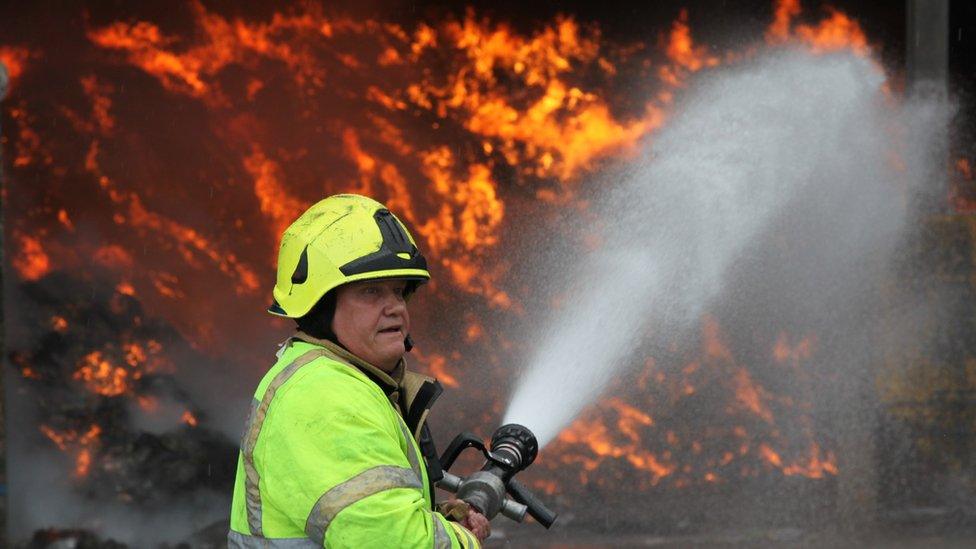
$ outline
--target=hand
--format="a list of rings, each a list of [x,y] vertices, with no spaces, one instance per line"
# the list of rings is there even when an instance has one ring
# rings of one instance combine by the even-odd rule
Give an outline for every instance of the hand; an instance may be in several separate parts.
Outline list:
[[[458,522],[463,526],[469,530],[481,541],[483,541],[490,536],[490,521],[482,514],[472,507],[470,507],[467,516]]]

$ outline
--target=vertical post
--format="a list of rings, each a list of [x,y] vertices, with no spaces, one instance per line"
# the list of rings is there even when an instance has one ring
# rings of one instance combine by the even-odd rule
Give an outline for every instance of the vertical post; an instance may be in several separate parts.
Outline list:
[[[6,429],[5,389],[4,376],[6,372],[5,349],[5,325],[3,317],[4,305],[2,296],[4,255],[3,222],[3,209],[4,205],[0,198],[0,546],[7,546],[7,482],[6,459],[7,450]],[[2,106],[9,86],[9,79],[6,67],[0,60],[0,106]],[[3,169],[4,163],[2,134],[2,111],[0,111],[0,189],[6,189],[6,183]]]
[[[906,92],[910,98],[933,101],[946,101],[948,96],[949,50],[949,0],[906,0],[906,57],[907,81]],[[945,163],[933,167],[927,186],[933,192],[924,194],[926,202],[921,205],[923,213],[944,214],[948,212],[949,177]],[[930,145],[936,149],[936,154],[949,162],[949,130],[947,126]]]
[[[906,10],[907,14],[907,74],[910,93],[938,93],[942,98],[946,96],[948,83],[949,39],[949,0],[907,0]]]

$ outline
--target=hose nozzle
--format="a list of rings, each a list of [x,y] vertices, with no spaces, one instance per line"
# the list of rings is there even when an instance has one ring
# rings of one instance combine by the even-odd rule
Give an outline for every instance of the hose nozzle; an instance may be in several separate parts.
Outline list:
[[[440,459],[445,475],[439,486],[457,494],[458,498],[468,502],[490,519],[500,513],[521,523],[526,511],[546,528],[550,528],[557,516],[551,511],[523,485],[513,478],[515,474],[525,469],[534,462],[538,453],[538,443],[534,434],[527,428],[518,424],[506,424],[496,430],[487,449],[483,441],[470,433],[463,433],[457,436]],[[484,454],[486,459],[481,469],[468,477],[461,478],[447,472],[461,451],[469,447],[479,448]]]
[[[506,424],[496,430],[492,437],[490,444],[491,453],[497,458],[496,465],[506,466],[509,470],[503,478],[506,482],[514,474],[525,469],[532,464],[538,454],[538,444],[535,435],[527,428],[518,424]]]

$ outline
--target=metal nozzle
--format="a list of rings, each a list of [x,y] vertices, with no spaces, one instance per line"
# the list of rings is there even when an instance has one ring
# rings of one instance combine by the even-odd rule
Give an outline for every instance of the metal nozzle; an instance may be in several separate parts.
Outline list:
[[[512,474],[525,469],[532,464],[538,454],[538,445],[536,437],[528,428],[518,424],[507,424],[497,429],[491,439],[490,448],[496,457],[506,462],[510,469]]]

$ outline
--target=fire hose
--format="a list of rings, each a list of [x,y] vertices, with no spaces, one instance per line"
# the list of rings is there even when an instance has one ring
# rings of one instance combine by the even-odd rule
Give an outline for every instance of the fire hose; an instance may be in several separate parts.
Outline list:
[[[443,479],[438,482],[438,487],[455,494],[460,499],[468,503],[490,520],[499,514],[521,523],[527,513],[548,530],[558,517],[525,486],[515,479],[514,475],[532,464],[538,454],[538,443],[533,433],[523,425],[507,424],[497,429],[491,439],[490,446],[486,447],[481,439],[469,432],[459,433],[442,455],[440,460],[444,473]],[[465,478],[447,472],[462,451],[473,447],[481,451],[486,459],[480,470]]]

